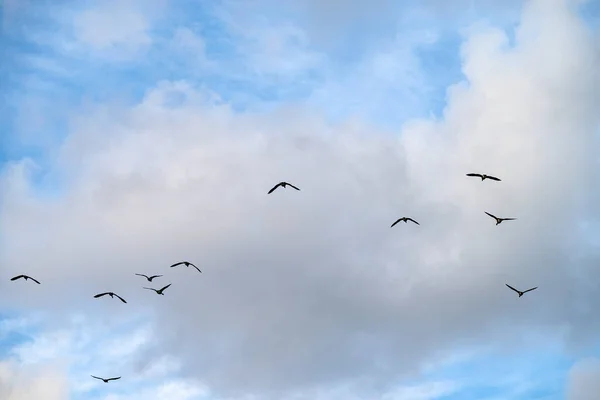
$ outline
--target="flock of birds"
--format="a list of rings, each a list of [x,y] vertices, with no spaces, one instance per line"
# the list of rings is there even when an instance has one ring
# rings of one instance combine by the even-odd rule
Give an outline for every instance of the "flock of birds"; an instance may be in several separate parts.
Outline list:
[[[487,179],[494,181],[502,181],[498,178],[487,174],[469,173],[465,176],[474,177],[480,177],[482,182]],[[282,181],[277,184],[267,192],[270,194],[280,187],[285,188],[288,186],[300,192],[299,188],[287,182]],[[128,302],[117,294],[111,291],[97,294],[92,297],[97,298],[109,295],[112,298],[117,297],[123,304]],[[504,221],[516,220],[516,218],[500,218],[486,211],[485,214],[494,219],[497,226]],[[188,261],[182,261],[169,266],[172,268],[181,265],[195,268],[199,273],[203,272],[195,265]],[[406,223],[411,220],[414,224],[421,225],[417,221],[409,217],[403,216],[395,221],[390,227],[393,227],[400,222]],[[504,284],[510,289],[517,293],[519,298],[526,293],[538,289],[535,287],[521,291],[507,284]],[[30,280],[40,285],[39,281],[27,275],[22,274],[11,278],[11,282],[21,279]],[[143,289],[152,290],[159,295],[164,295],[164,291],[171,286],[170,282],[169,284],[159,289],[147,287],[143,287]],[[155,279],[164,275],[148,275],[136,273],[135,275],[143,277],[150,283]],[[120,379],[122,377],[103,378],[91,375],[92,378],[101,380],[105,383],[111,381]]]

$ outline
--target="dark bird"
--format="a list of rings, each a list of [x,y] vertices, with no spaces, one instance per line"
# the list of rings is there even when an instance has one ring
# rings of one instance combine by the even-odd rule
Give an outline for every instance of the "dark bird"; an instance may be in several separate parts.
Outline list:
[[[465,175],[471,177],[480,177],[483,182],[486,179],[488,179],[496,181],[500,181],[502,180],[496,177],[484,174],[473,173],[469,173]]]
[[[144,289],[152,290],[156,292],[156,293],[160,295],[164,295],[163,291],[172,285],[170,284],[169,284],[158,290],[153,288],[144,287]]]
[[[150,282],[152,282],[153,279],[158,277],[162,277],[164,275],[157,275],[149,276],[142,274],[140,274],[136,273],[135,275],[144,277]]]
[[[37,280],[29,276],[25,275],[21,274],[23,275],[14,276],[16,277],[11,278],[11,281],[14,281],[22,278],[26,280],[30,279],[38,284],[40,284],[41,283]]]
[[[501,222],[511,220],[516,220],[516,218],[500,218],[493,215],[487,212],[484,213],[491,217],[495,219],[496,221],[496,225],[499,225]]]
[[[121,377],[107,378],[106,379],[91,375],[91,377],[95,378],[96,379],[102,380],[104,383],[108,383],[109,381],[116,380],[120,379]]]
[[[107,295],[109,295],[112,299],[114,295],[115,296],[120,299],[123,303],[127,303],[123,298],[113,292],[104,292],[106,293],[101,293],[94,296],[94,298],[97,298]]]
[[[511,286],[507,284],[506,285],[507,287],[511,289],[517,293],[518,293],[518,297],[520,297],[524,294],[530,291],[537,289],[537,287],[531,288],[527,290],[523,291],[520,291]]]
[[[192,266],[198,270],[200,272],[202,272],[198,267],[191,263],[187,261],[183,261],[174,264],[170,266],[171,268],[182,264],[186,266],[187,267]]]
[[[418,222],[411,218],[407,217],[402,217],[395,221],[391,226],[392,227],[394,227],[397,223],[402,221],[406,223],[408,222],[406,221],[410,221],[418,225],[421,225]]]
[[[285,188],[288,186],[289,186],[299,191],[301,190],[297,187],[287,182],[280,182],[271,189],[269,190],[268,194],[270,194],[274,191],[279,187],[281,186],[281,187]]]

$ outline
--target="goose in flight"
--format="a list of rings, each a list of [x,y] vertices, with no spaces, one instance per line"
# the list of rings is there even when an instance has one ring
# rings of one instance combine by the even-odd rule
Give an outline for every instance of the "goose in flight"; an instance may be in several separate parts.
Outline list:
[[[145,277],[150,283],[155,278],[161,277],[164,275],[158,275],[148,276],[143,274],[139,274],[137,273],[134,275]]]
[[[299,191],[301,190],[297,187],[287,182],[281,182],[277,184],[273,187],[273,188],[269,190],[268,194],[270,194],[277,189],[277,188],[281,186],[281,187],[285,188],[288,186],[289,186]]]
[[[496,225],[499,225],[501,222],[511,220],[516,220],[516,218],[500,218],[493,215],[487,212],[484,213],[491,217],[495,219],[496,221]]]
[[[120,299],[123,303],[127,303],[123,298],[113,292],[103,292],[105,293],[101,293],[94,296],[94,298],[98,298],[103,296],[108,295],[112,298],[115,298],[112,296],[115,296]]]
[[[398,223],[402,221],[406,223],[408,222],[406,221],[410,221],[418,225],[421,225],[418,222],[411,218],[407,217],[402,217],[395,221],[391,226],[392,227],[393,227]]]
[[[483,181],[486,179],[488,179],[496,181],[500,181],[502,180],[496,177],[484,174],[473,173],[469,173],[465,175],[471,177],[480,177],[482,182]]]
[[[14,281],[22,278],[26,280],[30,279],[38,284],[40,284],[41,283],[37,280],[29,276],[21,274],[21,275],[16,276],[10,279],[12,280],[10,281]]]
[[[119,377],[109,378],[103,378],[91,375],[91,377],[95,378],[96,379],[102,380],[104,383],[108,383],[108,382],[113,380],[117,380],[121,378],[119,375]]]
[[[171,268],[182,264],[186,266],[187,267],[192,266],[198,270],[200,272],[202,272],[198,267],[191,263],[187,261],[183,261],[174,264],[170,266]]]
[[[507,284],[505,284],[506,286],[517,293],[518,293],[518,297],[520,297],[524,294],[530,291],[537,289],[537,287],[534,287],[524,291],[520,291],[511,286]]]
[[[163,291],[172,285],[170,284],[167,285],[160,289],[156,289],[152,288],[144,287],[144,289],[152,290],[156,292],[156,293],[160,295],[164,295]]]

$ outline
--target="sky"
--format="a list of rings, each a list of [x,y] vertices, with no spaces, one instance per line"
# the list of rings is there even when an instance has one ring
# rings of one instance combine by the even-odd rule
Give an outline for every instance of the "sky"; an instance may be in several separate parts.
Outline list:
[[[4,400],[549,400],[596,400],[600,389],[600,236],[598,136],[600,132],[600,0],[422,0],[328,0],[176,0],[0,0],[0,94],[0,397]],[[465,177],[469,171],[500,176],[501,183]],[[195,263],[203,273],[182,266],[170,269],[169,265],[185,259]],[[284,180],[302,189],[280,188],[267,196],[268,189]],[[518,219],[497,225],[484,212]],[[504,285],[537,289],[520,297]],[[389,225],[404,215],[421,223]],[[128,300],[94,297],[111,290]],[[161,297],[143,287],[158,288],[172,283]],[[9,279],[26,273],[42,283]],[[134,273],[163,275],[151,283]],[[107,384],[89,377],[123,377]]]

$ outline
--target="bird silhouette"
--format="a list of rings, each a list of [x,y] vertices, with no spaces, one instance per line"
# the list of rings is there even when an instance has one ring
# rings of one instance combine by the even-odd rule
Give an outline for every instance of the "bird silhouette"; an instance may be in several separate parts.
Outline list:
[[[156,289],[152,288],[144,287],[144,289],[152,290],[156,292],[156,293],[160,295],[164,295],[163,291],[172,285],[170,284],[167,285],[160,289]]]
[[[185,265],[187,267],[192,266],[198,270],[200,272],[202,272],[198,267],[191,263],[187,261],[183,261],[174,264],[170,266],[172,268],[179,265]]]
[[[496,221],[496,225],[499,225],[501,222],[511,220],[516,220],[516,218],[500,218],[493,215],[487,212],[484,213],[491,217],[495,219]]]
[[[270,194],[277,189],[277,188],[281,186],[281,187],[285,188],[288,186],[289,186],[299,191],[301,190],[297,187],[287,182],[281,182],[277,184],[273,187],[273,188],[269,190],[268,194]]]
[[[108,383],[110,381],[117,380],[121,378],[119,375],[119,377],[109,378],[103,378],[91,375],[91,377],[95,378],[96,379],[102,380],[104,383]]]
[[[531,288],[527,290],[523,291],[520,291],[511,286],[507,284],[505,284],[507,287],[511,289],[517,293],[518,293],[518,297],[520,297],[524,295],[526,293],[530,291],[532,291],[538,288],[538,287]]]
[[[40,284],[41,283],[37,280],[29,276],[21,274],[21,275],[16,276],[10,279],[12,280],[10,281],[14,281],[22,278],[26,280],[30,279],[38,284]]]
[[[112,299],[114,295],[115,296],[120,299],[123,303],[127,303],[123,298],[113,292],[103,292],[105,293],[101,293],[94,296],[94,298],[99,298],[103,296],[108,295],[109,295]]]
[[[502,180],[496,177],[484,174],[473,173],[469,173],[465,175],[471,177],[480,177],[482,182],[483,181],[486,179],[488,179],[496,181],[500,181]]]
[[[410,221],[418,225],[421,225],[418,222],[411,218],[407,217],[402,217],[395,221],[391,226],[392,227],[393,227],[398,223],[402,221],[406,223],[408,222],[406,221]]]
[[[136,273],[135,275],[144,277],[150,282],[152,282],[153,279],[158,277],[162,277],[164,275],[157,275],[149,276],[142,274],[140,274]]]

